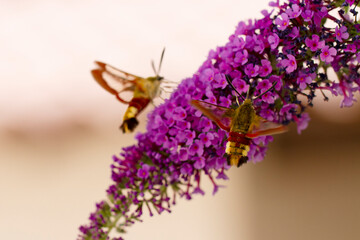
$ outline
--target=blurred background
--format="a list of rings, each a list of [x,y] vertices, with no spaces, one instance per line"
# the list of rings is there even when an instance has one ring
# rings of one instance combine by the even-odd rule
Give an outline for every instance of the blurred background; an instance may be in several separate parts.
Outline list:
[[[209,50],[226,43],[228,36],[233,33],[238,21],[261,17],[260,11],[267,8],[268,0],[244,1],[240,0],[208,1],[126,1],[120,0],[98,1],[87,0],[57,1],[42,0],[20,1],[0,0],[0,49],[1,55],[0,76],[0,234],[2,239],[23,239],[52,240],[75,239],[80,225],[88,222],[87,218],[97,202],[103,199],[110,180],[111,156],[120,152],[122,147],[135,143],[133,135],[124,135],[118,130],[125,108],[115,98],[99,87],[90,74],[94,60],[105,61],[126,71],[145,77],[153,74],[150,64],[151,59],[158,63],[162,48],[166,48],[161,74],[170,80],[178,81],[193,74],[206,58]],[[230,181],[221,183],[227,188],[221,188],[217,195],[211,197],[212,187],[205,178],[202,183],[207,195],[195,197],[192,201],[180,200],[171,214],[144,218],[144,222],[135,224],[126,235],[127,240],[142,239],[245,239],[249,240],[278,239],[360,239],[360,136],[360,103],[348,109],[339,109],[339,99],[331,99],[325,104],[320,97],[310,112],[312,119],[308,128],[299,136],[293,126],[289,132],[275,137],[263,162],[255,164],[249,163],[238,169],[234,168],[229,171]],[[146,112],[140,116],[140,131],[144,131],[146,123]]]

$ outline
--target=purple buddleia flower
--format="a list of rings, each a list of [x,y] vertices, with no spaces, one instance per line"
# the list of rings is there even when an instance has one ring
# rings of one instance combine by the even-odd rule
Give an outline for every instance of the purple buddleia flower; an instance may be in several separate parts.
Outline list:
[[[295,108],[296,110],[297,106],[294,104],[287,104],[283,106],[279,113],[279,115],[283,117],[287,120],[289,120],[293,118],[293,112]]]
[[[269,6],[274,7],[279,7],[280,5],[279,4],[279,0],[275,1],[277,2],[273,1],[271,1],[269,2]]]
[[[230,178],[224,173],[224,170],[220,171],[222,172],[219,172],[216,178],[216,179],[220,179],[227,180]]]
[[[253,37],[253,39],[255,44],[254,49],[254,51],[260,53],[260,54],[263,53],[264,49],[265,49],[265,45],[263,40],[259,37],[258,38],[255,34]]]
[[[193,141],[193,140],[196,136],[195,132],[190,130],[186,130],[184,131],[186,140],[186,145],[190,145]]]
[[[272,50],[276,49],[277,45],[278,47],[279,41],[279,36],[275,33],[268,36],[268,42],[270,45]]]
[[[357,101],[353,96],[352,92],[349,92],[348,95],[344,95],[344,97],[341,102],[340,105],[340,107],[351,107],[355,101]]]
[[[202,156],[202,155],[204,151],[204,143],[200,140],[195,140],[191,145],[189,149],[189,155],[194,156],[197,154],[198,156]]]
[[[275,96],[270,92],[268,92],[264,94],[261,96],[262,101],[269,104],[273,104],[275,100]]]
[[[254,46],[255,48],[256,43],[253,36],[247,35],[245,39],[246,44],[245,47],[247,49],[250,51],[254,51]]]
[[[305,75],[306,74],[302,74],[297,78],[297,82],[299,85],[299,87],[302,91],[303,90],[308,86],[306,85],[312,83],[312,79],[311,76]]]
[[[214,80],[214,74],[215,76],[213,69],[209,68],[205,69],[204,69],[203,73],[200,77],[202,81],[210,81]]]
[[[149,177],[149,171],[150,167],[146,164],[144,164],[139,170],[138,168],[137,176],[140,178],[145,179]]]
[[[251,64],[247,64],[245,67],[245,74],[250,77],[254,77],[258,75],[259,71],[259,66],[257,65]]]
[[[168,137],[164,134],[158,134],[154,137],[156,138],[154,139],[156,144],[158,145],[162,145],[163,143],[168,141]]]
[[[225,77],[220,74],[216,74],[215,76],[215,80],[214,87],[224,89],[227,85],[227,83]]]
[[[271,62],[267,60],[263,59],[262,61],[261,59],[261,64],[259,74],[262,77],[264,77],[268,75],[272,72],[272,69]]]
[[[193,170],[193,167],[188,163],[184,163],[181,168],[180,170],[181,174],[186,175],[191,175]]]
[[[290,54],[288,54],[287,57],[288,59],[281,60],[281,65],[286,68],[286,72],[289,73],[290,73],[296,70],[297,66],[297,62],[294,56]]]
[[[346,1],[350,6],[354,4],[355,0],[346,0]]]
[[[233,43],[235,47],[236,48],[232,50],[236,50],[238,51],[244,48],[245,44],[245,42],[243,38],[239,38],[238,37],[234,38],[234,39]]]
[[[179,157],[181,161],[186,161],[188,158],[188,152],[187,148],[181,148],[179,151]]]
[[[357,49],[355,44],[348,44],[346,48],[346,49],[343,50],[346,52],[356,53]]]
[[[191,123],[183,120],[179,120],[181,121],[176,121],[176,127],[181,130],[189,129],[191,125]]]
[[[343,39],[347,39],[349,37],[349,33],[347,32],[347,28],[344,26],[343,26],[340,28],[339,29],[337,25],[335,28],[335,34],[336,38],[339,42],[343,42]]]
[[[207,98],[209,99],[205,99],[205,103],[206,102],[217,105],[217,100],[215,96],[211,96],[209,97]]]
[[[205,162],[205,158],[203,157],[195,157],[194,160],[195,158],[194,168],[196,169],[200,169],[204,168],[206,164]]]
[[[280,31],[281,30],[285,30],[289,25],[289,18],[287,14],[285,13],[283,13],[275,19],[275,24],[277,24]]]
[[[168,126],[164,124],[160,124],[162,125],[158,126],[158,131],[160,134],[164,134],[168,132],[169,130]],[[169,125],[173,125],[168,122],[167,123]],[[174,120],[173,118],[170,119]]]
[[[299,36],[299,28],[297,27],[293,27],[291,33],[288,35],[293,39],[294,39]]]
[[[243,35],[247,29],[246,23],[242,21],[240,21],[237,26],[235,30],[235,35]]]
[[[308,124],[310,120],[309,114],[307,113],[303,113],[300,118],[298,118],[295,120],[297,124],[297,130],[298,134],[301,134],[302,131],[307,128]]]
[[[266,79],[262,80],[262,81],[258,83],[257,88],[260,92],[264,92],[269,89],[272,85],[268,79]]]
[[[235,54],[234,62],[239,64],[242,65],[246,64],[248,61],[248,52],[245,48],[245,50],[239,51]]]
[[[338,88],[338,93],[344,97],[340,103],[340,107],[351,107],[356,100],[353,95],[353,92],[356,87],[352,87],[352,84],[344,81],[343,81],[338,84],[337,90]],[[360,88],[358,87],[357,87],[358,90]]]
[[[185,119],[187,115],[185,110],[181,107],[176,107],[174,110],[173,116],[174,120],[181,120]]]
[[[229,98],[222,96],[220,96],[220,105],[225,107],[229,107],[231,104],[231,100]],[[234,82],[233,83],[234,85]]]
[[[312,20],[312,18],[314,14],[314,12],[310,10],[306,10],[302,12],[301,15],[303,18],[305,22],[311,22]]]
[[[255,163],[260,162],[264,157],[266,153],[267,148],[259,145],[255,146],[256,145],[251,145],[250,148],[250,152],[249,150],[248,155],[252,162]]]
[[[326,17],[328,13],[328,12],[326,7],[322,7],[321,6],[320,11],[315,12],[314,15],[314,23],[317,28],[320,29],[322,23],[321,23],[325,16]]]
[[[192,193],[193,194],[198,194],[205,195],[205,193],[200,187],[196,187]]]
[[[242,79],[236,78],[233,80],[233,84],[236,88],[239,93],[244,93],[248,91],[249,87],[249,85]]]
[[[201,118],[201,119],[199,124],[202,130],[206,132],[210,130],[213,126],[213,124],[211,120],[205,117]]]
[[[276,81],[275,87],[274,87],[276,91],[280,91],[283,85],[283,82],[282,82],[280,77],[275,75],[271,75],[269,78],[269,82],[270,80],[271,84],[274,84]]]
[[[289,18],[290,19],[297,18],[302,12],[302,11],[299,6],[300,5],[294,4],[290,7],[292,8],[289,8],[285,11]]]
[[[313,52],[319,50],[317,49],[322,49],[325,45],[325,41],[323,40],[324,41],[320,41],[319,42],[320,38],[319,36],[314,34],[311,38],[306,38],[305,41],[306,46],[310,48],[311,52],[312,50]]]
[[[214,135],[210,132],[206,133],[201,133],[199,136],[200,141],[202,142],[205,147],[209,147],[211,145],[211,141],[214,139]]]
[[[334,56],[336,56],[337,52],[335,48],[333,47],[329,48],[329,46],[326,46],[321,49],[320,59],[326,63],[330,63],[334,60]]]
[[[274,111],[273,111],[268,108],[265,108],[260,111],[260,116],[270,121],[273,121],[274,119]]]

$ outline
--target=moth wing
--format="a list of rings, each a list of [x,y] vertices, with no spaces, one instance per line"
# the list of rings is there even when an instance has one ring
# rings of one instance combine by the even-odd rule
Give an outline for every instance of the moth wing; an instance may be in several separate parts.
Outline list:
[[[193,106],[199,110],[206,116],[213,121],[222,129],[229,132],[230,130],[231,121],[233,117],[234,113],[233,109],[220,106],[202,101],[196,100],[191,100],[191,102],[190,102]]]
[[[159,92],[158,95],[163,99],[169,98],[172,92],[176,89],[179,84],[178,82],[173,81],[165,79],[163,79],[159,88]]]
[[[140,77],[126,72],[118,69],[108,64],[102,62],[94,61],[98,68],[91,70],[92,75],[97,82],[107,91],[112,94],[116,96],[118,100],[124,103],[130,103],[132,96],[132,94],[126,94],[126,92],[133,92],[138,84],[139,81],[144,79]]]
[[[260,136],[264,136],[268,135],[279,134],[287,131],[287,127],[281,124],[270,121],[267,120],[256,115],[255,120],[252,126],[251,127],[251,131],[245,135],[249,138],[254,138]]]

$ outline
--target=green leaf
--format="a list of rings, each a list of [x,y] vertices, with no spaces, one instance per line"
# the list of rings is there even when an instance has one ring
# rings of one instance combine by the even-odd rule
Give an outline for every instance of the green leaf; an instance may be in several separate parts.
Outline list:
[[[160,193],[162,194],[166,193],[167,189],[167,187],[163,185],[160,187]]]
[[[283,105],[283,101],[282,103],[281,98],[280,100],[279,98],[275,100],[274,105],[275,109],[278,111],[280,111]]]
[[[141,159],[139,160],[142,162],[148,165],[153,166],[154,166],[154,163],[153,163],[151,158],[149,157],[144,153]]]
[[[178,183],[175,183],[171,184],[172,189],[176,192],[180,190],[180,186],[179,188]]]

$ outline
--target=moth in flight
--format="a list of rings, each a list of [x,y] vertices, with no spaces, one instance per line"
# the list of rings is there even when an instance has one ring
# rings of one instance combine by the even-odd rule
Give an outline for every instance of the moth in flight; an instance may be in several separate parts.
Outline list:
[[[191,104],[206,116],[213,121],[222,129],[230,133],[228,138],[225,151],[228,156],[228,164],[240,166],[248,161],[248,153],[252,139],[261,136],[281,133],[286,131],[287,129],[284,125],[269,121],[257,115],[253,104],[253,100],[257,99],[272,89],[276,84],[276,82],[268,89],[256,97],[252,99],[249,96],[250,87],[245,99],[237,90],[236,90],[231,81],[230,77],[226,74],[226,80],[233,90],[242,98],[243,102],[240,105],[236,95],[237,108],[229,108],[216,105],[198,100],[191,100]]]
[[[164,54],[165,49],[163,49],[161,56],[159,65],[156,71],[154,63],[152,60],[152,67],[155,73],[155,76],[145,78],[134,75],[118,69],[106,63],[95,61],[97,68],[91,71],[93,77],[105,90],[114,95],[121,102],[129,105],[124,115],[122,123],[120,127],[123,132],[126,133],[133,132],[136,127],[139,123],[137,117],[155,97],[159,96],[160,83],[165,81],[163,77],[159,75]],[[128,101],[126,98],[126,93],[132,96]]]

